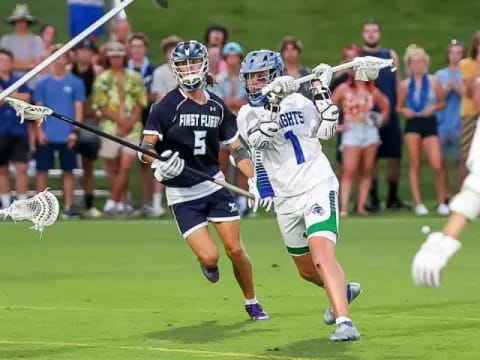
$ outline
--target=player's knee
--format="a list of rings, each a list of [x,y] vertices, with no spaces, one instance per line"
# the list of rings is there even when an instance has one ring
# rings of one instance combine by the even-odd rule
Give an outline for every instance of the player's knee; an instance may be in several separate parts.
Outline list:
[[[298,272],[300,276],[301,277],[305,280],[310,282],[314,282],[316,274],[314,269],[298,269]]]
[[[217,265],[219,258],[218,252],[216,253],[213,252],[209,254],[202,254],[198,256],[200,263],[207,267],[213,267]]]
[[[241,245],[238,245],[226,248],[225,247],[225,251],[228,257],[232,260],[237,259],[243,256],[244,254],[244,250]]]

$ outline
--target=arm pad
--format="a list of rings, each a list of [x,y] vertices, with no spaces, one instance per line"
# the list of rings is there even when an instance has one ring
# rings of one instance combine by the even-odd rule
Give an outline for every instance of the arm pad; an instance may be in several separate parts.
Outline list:
[[[460,191],[451,201],[449,206],[451,211],[459,214],[464,216],[470,220],[474,220],[480,213],[480,175],[472,173],[465,178]]]
[[[231,150],[231,154],[235,164],[237,164],[242,160],[250,157],[248,150],[241,144],[239,146],[234,149]]]
[[[148,151],[152,152],[156,152],[155,148],[155,144],[149,143],[143,143],[142,141],[141,148],[142,148]],[[147,163],[147,162],[143,160],[143,158],[144,154],[140,152],[137,152],[137,156],[139,160],[143,163]]]

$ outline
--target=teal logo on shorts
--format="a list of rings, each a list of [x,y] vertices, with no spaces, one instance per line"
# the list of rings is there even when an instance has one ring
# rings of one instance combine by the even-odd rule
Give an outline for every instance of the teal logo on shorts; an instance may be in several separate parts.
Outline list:
[[[320,215],[321,216],[325,214],[325,212],[323,208],[317,203],[316,203],[312,206],[311,211],[311,213]]]

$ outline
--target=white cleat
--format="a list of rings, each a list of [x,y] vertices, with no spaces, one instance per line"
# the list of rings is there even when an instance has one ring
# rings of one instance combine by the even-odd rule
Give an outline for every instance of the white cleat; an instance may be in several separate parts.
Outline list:
[[[354,283],[347,283],[347,296],[348,304],[349,304],[362,293],[362,289],[359,283],[352,282]],[[334,324],[336,319],[333,311],[331,307],[329,306],[326,310],[324,314],[324,323],[327,325],[332,325]]]
[[[334,333],[329,339],[330,341],[335,342],[340,342],[355,341],[360,340],[361,336],[360,332],[356,328],[351,321],[346,321],[337,325]]]

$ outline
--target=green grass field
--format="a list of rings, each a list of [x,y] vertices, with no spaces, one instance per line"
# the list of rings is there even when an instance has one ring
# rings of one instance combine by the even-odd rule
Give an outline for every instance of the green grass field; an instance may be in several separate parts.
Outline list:
[[[444,220],[440,218],[396,217],[351,218],[342,223],[342,236],[337,252],[349,279],[361,282],[365,291],[352,307],[352,316],[363,335],[362,342],[349,344],[331,344],[326,340],[334,328],[323,326],[322,317],[327,301],[323,291],[300,279],[283,247],[275,221],[268,217],[242,221],[243,237],[254,266],[258,295],[272,316],[269,322],[253,323],[247,320],[239,290],[235,284],[227,258],[221,257],[221,281],[211,285],[201,275],[198,264],[177,231],[173,221],[137,221],[59,222],[45,232],[42,240],[23,223],[0,223],[0,359],[159,359],[178,360],[213,359],[267,359],[271,360],[332,359],[479,359],[480,317],[478,271],[479,243],[475,241],[480,225],[473,223],[464,236],[465,248],[456,256],[444,277],[444,285],[438,289],[415,288],[410,279],[410,265],[413,254],[424,237],[419,230],[425,223],[438,230]]]

